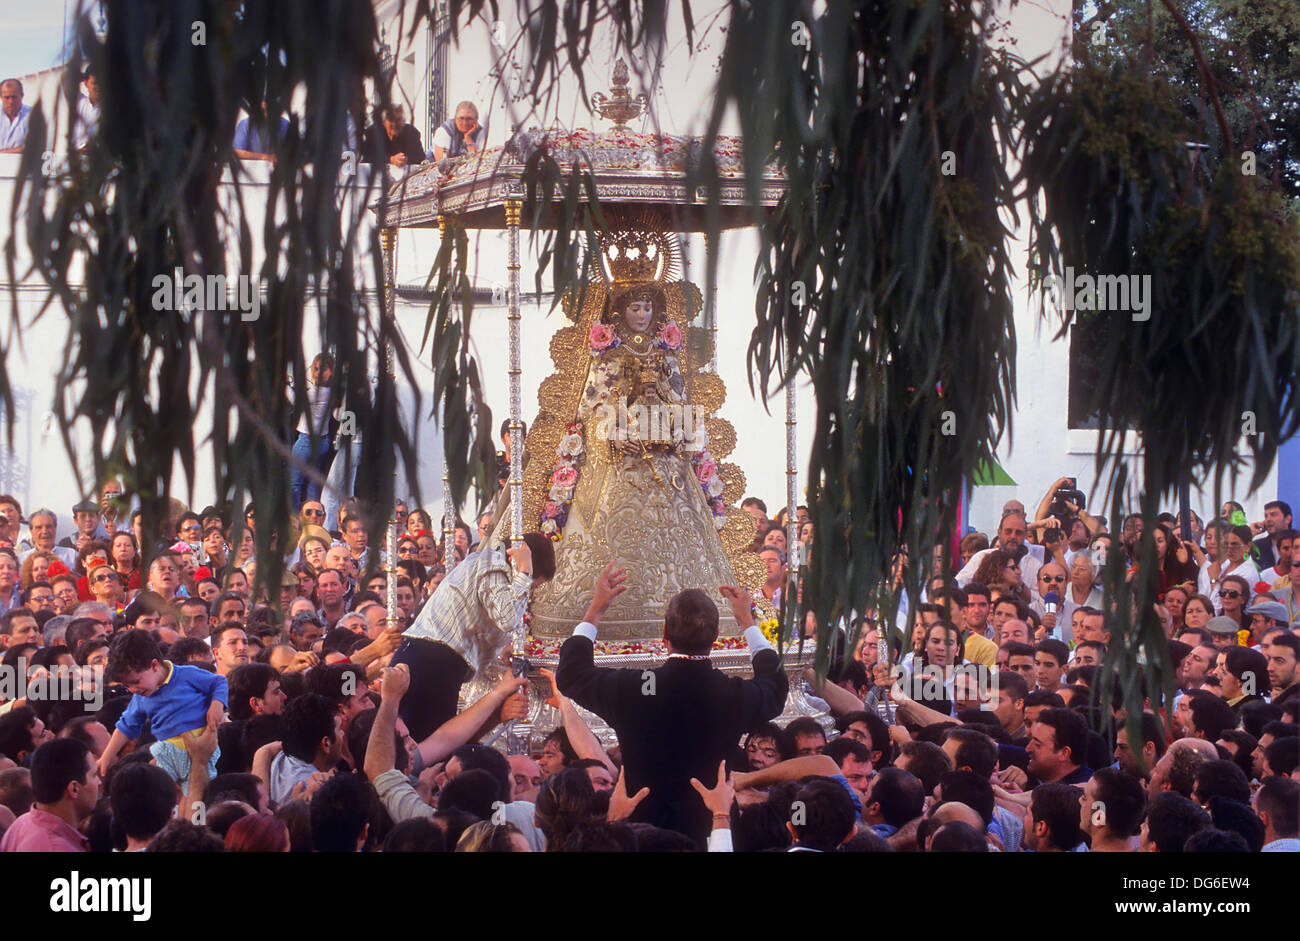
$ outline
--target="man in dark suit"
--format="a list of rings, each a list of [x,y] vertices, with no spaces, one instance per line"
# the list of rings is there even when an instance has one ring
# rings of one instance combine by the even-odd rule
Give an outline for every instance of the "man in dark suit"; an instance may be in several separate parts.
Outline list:
[[[712,780],[721,761],[735,750],[742,734],[781,714],[789,685],[778,655],[753,622],[748,595],[735,586],[720,586],[752,650],[754,677],[729,677],[712,666],[709,653],[718,633],[718,609],[703,591],[692,589],[681,592],[668,603],[663,636],[669,650],[668,662],[654,670],[596,668],[593,661],[596,626],[613,599],[625,589],[626,572],[611,563],[600,576],[585,618],[561,650],[556,679],[560,692],[603,718],[618,733],[628,794],[647,786],[650,793],[631,818],[687,834],[703,847],[710,828],[711,816],[690,783],[691,779]]]

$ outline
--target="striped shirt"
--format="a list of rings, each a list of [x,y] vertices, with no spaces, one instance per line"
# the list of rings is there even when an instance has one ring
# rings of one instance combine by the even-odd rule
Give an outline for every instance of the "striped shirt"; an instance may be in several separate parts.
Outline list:
[[[489,549],[470,554],[449,573],[423,608],[412,625],[404,633],[404,637],[442,642],[458,653],[474,673],[480,672],[497,658],[513,638],[514,632],[522,626],[532,584],[532,575],[514,572],[506,555],[499,550]]]

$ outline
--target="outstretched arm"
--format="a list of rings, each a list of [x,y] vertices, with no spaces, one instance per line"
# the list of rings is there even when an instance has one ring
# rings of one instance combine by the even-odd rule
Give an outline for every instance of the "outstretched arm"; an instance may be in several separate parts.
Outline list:
[[[185,804],[191,815],[197,807],[204,805],[204,793],[210,780],[208,768],[209,762],[217,747],[217,733],[215,725],[208,725],[197,734],[189,732],[183,733],[183,740],[190,759],[190,767]]]
[[[553,694],[547,701],[560,712],[563,726],[573,749],[580,759],[594,759],[603,763],[611,775],[618,775],[618,770],[605,752],[598,739],[582,718],[572,700],[561,694],[556,683],[554,671],[546,669],[540,671],[551,683]]]
[[[891,690],[891,697],[900,719],[922,727],[944,722],[949,722],[953,721],[952,717],[915,701],[901,692]]]
[[[737,772],[732,775],[732,785],[735,790],[764,787],[782,781],[796,781],[809,776],[835,776],[841,773],[840,768],[833,759],[824,755],[810,755],[793,758],[754,772]]]
[[[394,769],[396,761],[396,741],[395,726],[401,700],[409,686],[410,680],[409,671],[404,663],[384,670],[382,676],[381,699],[367,745],[364,772],[369,780],[373,781],[386,772]]]
[[[1039,522],[1048,518],[1050,508],[1055,492],[1065,484],[1070,479],[1063,476],[1050,485],[1039,504],[1035,513],[1034,522]]]
[[[809,667],[804,674],[805,680],[812,686],[815,693],[827,702],[834,714],[841,715],[862,710],[864,706],[863,702],[851,693],[834,683],[828,682],[818,682],[815,669]]]
[[[466,710],[447,720],[418,746],[425,767],[442,760],[459,746],[471,741],[475,734],[506,702],[509,697],[528,684],[527,678],[507,674],[491,692],[482,697]],[[387,689],[387,675],[385,675],[385,693]],[[376,727],[380,724],[377,717]]]

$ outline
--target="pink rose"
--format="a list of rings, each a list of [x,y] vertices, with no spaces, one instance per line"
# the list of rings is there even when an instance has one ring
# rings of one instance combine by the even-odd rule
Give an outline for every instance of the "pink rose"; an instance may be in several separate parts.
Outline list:
[[[707,484],[716,474],[716,466],[711,459],[705,459],[700,461],[696,468],[696,475],[698,480],[703,484]]]
[[[675,350],[680,348],[682,341],[682,334],[680,328],[672,322],[668,322],[663,325],[659,331],[658,338],[663,345],[669,349]]]
[[[542,515],[544,519],[558,517],[560,513],[560,505],[552,501],[548,501],[544,507]]]
[[[578,478],[578,473],[575,468],[568,466],[564,466],[556,469],[553,475],[553,484],[559,488],[570,488],[576,485]]]
[[[605,350],[611,345],[615,337],[615,331],[610,325],[597,323],[591,329],[589,336],[589,343],[591,348],[597,350]]]

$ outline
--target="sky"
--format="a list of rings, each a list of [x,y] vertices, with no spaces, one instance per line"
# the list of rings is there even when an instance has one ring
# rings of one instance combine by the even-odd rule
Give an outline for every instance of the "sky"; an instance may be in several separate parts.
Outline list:
[[[21,76],[56,66],[62,62],[63,39],[66,22],[71,21],[77,8],[77,0],[0,0],[0,71],[6,76]]]

